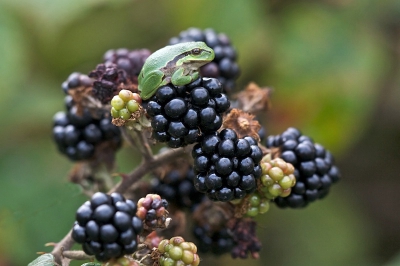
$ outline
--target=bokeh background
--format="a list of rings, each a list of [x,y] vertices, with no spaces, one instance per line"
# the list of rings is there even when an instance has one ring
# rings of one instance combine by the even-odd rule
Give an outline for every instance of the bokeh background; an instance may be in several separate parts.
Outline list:
[[[104,52],[112,48],[148,48],[153,51],[166,45],[169,39],[188,27],[212,28],[229,36],[238,52],[241,75],[237,82],[239,90],[251,81],[274,88],[271,111],[266,115],[264,124],[269,134],[278,134],[290,126],[295,126],[332,151],[342,172],[342,181],[334,186],[329,197],[301,210],[282,210],[274,207],[259,220],[258,231],[263,244],[260,260],[232,260],[229,255],[219,258],[203,256],[204,265],[357,265],[400,265],[400,89],[400,0],[300,0],[296,1],[260,0],[193,0],[189,1],[167,0],[85,0],[0,0],[0,265],[26,265],[35,258],[38,251],[51,251],[43,244],[60,240],[71,227],[76,209],[85,199],[77,187],[67,182],[67,175],[72,163],[58,153],[51,139],[52,117],[56,111],[64,110],[61,83],[74,71],[89,73],[102,59]],[[132,150],[126,149],[118,154],[119,171],[129,171],[135,164]]]

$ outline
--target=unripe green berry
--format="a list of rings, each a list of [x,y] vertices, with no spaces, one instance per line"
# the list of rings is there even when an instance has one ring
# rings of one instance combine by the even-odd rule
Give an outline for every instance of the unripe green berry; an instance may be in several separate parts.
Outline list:
[[[263,175],[261,178],[261,180],[262,184],[266,187],[272,186],[275,182],[269,175]]]
[[[119,111],[120,110],[124,108],[125,106],[125,102],[117,95],[112,98],[111,103],[112,107],[113,107],[117,110]]]
[[[183,250],[178,246],[174,246],[168,251],[170,258],[171,258],[176,261],[180,260],[181,259],[183,254]]]
[[[285,197],[289,196],[291,192],[291,188],[290,188],[283,190],[280,196],[281,197]]]
[[[269,202],[265,200],[266,201],[263,201],[259,206],[259,210],[258,208],[259,213],[263,214],[264,213],[268,211],[269,209]]]
[[[119,118],[119,111],[117,110],[113,107],[111,109],[111,114],[113,118]]]
[[[166,251],[165,248],[168,244],[169,246],[169,240],[165,239],[164,239],[161,241],[160,242],[158,246],[158,250],[162,253],[164,253]]]
[[[133,93],[131,91],[127,90],[121,90],[119,93],[119,97],[125,102],[127,102],[133,98]]]
[[[129,100],[126,105],[126,106],[129,111],[129,112],[133,113],[137,111],[139,108],[139,104],[134,100]]]
[[[175,266],[175,261],[171,258],[165,258],[161,257],[159,261],[161,266]]]
[[[260,197],[256,194],[255,194],[251,196],[249,201],[251,206],[255,207],[259,206],[260,202]]]
[[[181,260],[186,264],[191,264],[193,262],[194,258],[194,253],[189,250],[184,250],[183,253]]]
[[[280,196],[283,191],[283,190],[279,184],[273,184],[272,186],[268,187],[268,191],[273,197],[277,197]]]
[[[128,120],[130,118],[131,114],[127,109],[121,109],[119,112],[120,118],[126,120]]]
[[[251,207],[251,209],[250,207],[246,213],[247,216],[249,216],[253,217],[258,215],[259,211],[258,207]]]
[[[275,181],[280,181],[284,176],[284,174],[281,168],[277,167],[273,167],[268,171],[268,175]]]
[[[278,182],[279,184],[282,188],[282,189],[286,190],[285,189],[292,187],[292,183],[293,183],[292,179],[288,176],[285,176]]]

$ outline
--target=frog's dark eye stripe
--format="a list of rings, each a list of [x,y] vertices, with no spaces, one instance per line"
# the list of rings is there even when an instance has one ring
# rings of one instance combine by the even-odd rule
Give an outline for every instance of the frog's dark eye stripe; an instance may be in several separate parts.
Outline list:
[[[201,49],[197,48],[195,48],[191,50],[192,54],[197,55],[201,53]]]

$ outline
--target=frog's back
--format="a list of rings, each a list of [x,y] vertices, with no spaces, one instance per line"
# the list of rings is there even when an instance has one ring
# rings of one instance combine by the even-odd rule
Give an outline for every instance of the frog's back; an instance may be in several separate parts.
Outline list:
[[[150,55],[147,59],[143,68],[145,68],[147,72],[148,71],[157,70],[167,65],[167,63],[171,61],[177,56],[189,50],[201,42],[191,42],[187,43],[180,43],[172,45],[165,46],[165,47],[158,50]]]

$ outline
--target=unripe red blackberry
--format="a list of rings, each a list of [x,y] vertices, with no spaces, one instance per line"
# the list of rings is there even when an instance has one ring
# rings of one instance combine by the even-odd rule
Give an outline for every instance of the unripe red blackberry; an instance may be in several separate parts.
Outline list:
[[[160,242],[158,246],[158,250],[160,254],[159,263],[160,266],[178,265],[187,266],[196,266],[200,264],[200,259],[197,253],[197,248],[195,244],[191,242],[186,242],[183,238],[178,236],[179,237],[174,237],[170,239],[165,239]]]
[[[159,195],[155,194],[147,194],[146,197],[139,199],[138,204],[138,209],[136,215],[143,221],[146,228],[147,229],[165,228],[167,225],[166,223],[168,215],[168,211],[166,210],[168,206],[168,202],[164,199],[162,199]]]
[[[94,255],[98,261],[107,261],[113,258],[118,258],[124,255],[131,254],[137,250],[138,241],[137,237],[142,230],[142,221],[135,215],[137,208],[136,204],[130,200],[126,200],[120,193],[113,193],[110,195],[98,192],[92,196],[91,200],[84,203],[76,212],[76,221],[72,230],[72,237],[77,243],[82,244],[83,251],[89,255]]]
[[[117,49],[113,49],[109,50],[104,54],[103,58],[105,63],[112,63],[116,65],[120,69],[124,70],[129,78],[132,80],[135,80],[139,74],[142,68],[147,57],[151,54],[150,50],[146,49],[141,49],[129,50],[125,48],[121,48]]]
[[[257,141],[251,137],[239,138],[233,130],[229,129],[224,129],[218,135],[217,133],[205,135],[202,141],[193,147],[192,155],[194,160],[194,168],[197,174],[194,183],[196,189],[201,192],[206,193],[210,199],[218,201],[229,201],[242,198],[246,195],[252,193],[256,187],[256,180],[260,177],[262,172],[259,164],[262,158],[262,151],[257,145]]]
[[[237,56],[235,49],[232,45],[228,36],[223,33],[218,33],[213,29],[209,28],[209,29],[202,30],[198,28],[190,28],[181,32],[178,37],[174,37],[170,39],[169,44],[173,44],[186,42],[199,41],[205,42],[210,47],[214,50],[215,56],[214,60],[200,68],[200,72],[202,76],[217,78],[223,84],[224,93],[229,94],[235,87],[235,81],[238,77],[240,73],[240,70],[236,62]]]
[[[66,155],[70,159],[76,161],[90,159],[95,154],[95,150],[98,145],[107,141],[112,149],[115,150],[119,149],[122,140],[119,129],[111,123],[111,118],[104,114],[97,118],[92,117],[91,113],[87,109],[83,109],[83,114],[78,114],[76,106],[73,105],[67,108],[67,112],[59,112],[54,115],[53,120],[53,137],[60,152]],[[67,98],[71,98],[68,95]]]
[[[89,77],[94,79],[92,92],[95,98],[99,99],[103,104],[109,103],[113,96],[118,94],[119,91],[118,86],[122,83],[127,83],[128,81],[127,75],[125,71],[117,67],[117,65],[110,63],[101,64],[97,65],[96,69],[90,72]]]
[[[274,148],[279,148],[280,157],[286,162],[292,164],[295,168],[294,174],[296,178],[296,183],[292,190],[291,194],[285,198],[279,197],[274,200],[279,207],[285,207],[298,208],[305,207],[309,203],[322,198],[327,195],[332,184],[338,181],[340,177],[340,173],[338,169],[334,164],[334,160],[332,154],[321,145],[314,143],[310,137],[301,134],[299,130],[295,128],[288,128],[285,132],[276,136],[269,136],[267,140],[267,147]]]
[[[198,142],[201,137],[204,133],[215,132],[222,126],[222,114],[230,108],[230,103],[226,95],[222,93],[221,83],[217,79],[201,78],[201,77],[189,84],[184,86],[175,86],[171,84],[161,86],[150,100],[143,103],[148,114],[151,118],[151,123],[153,130],[152,137],[158,141],[167,143],[169,147],[175,148]]]

